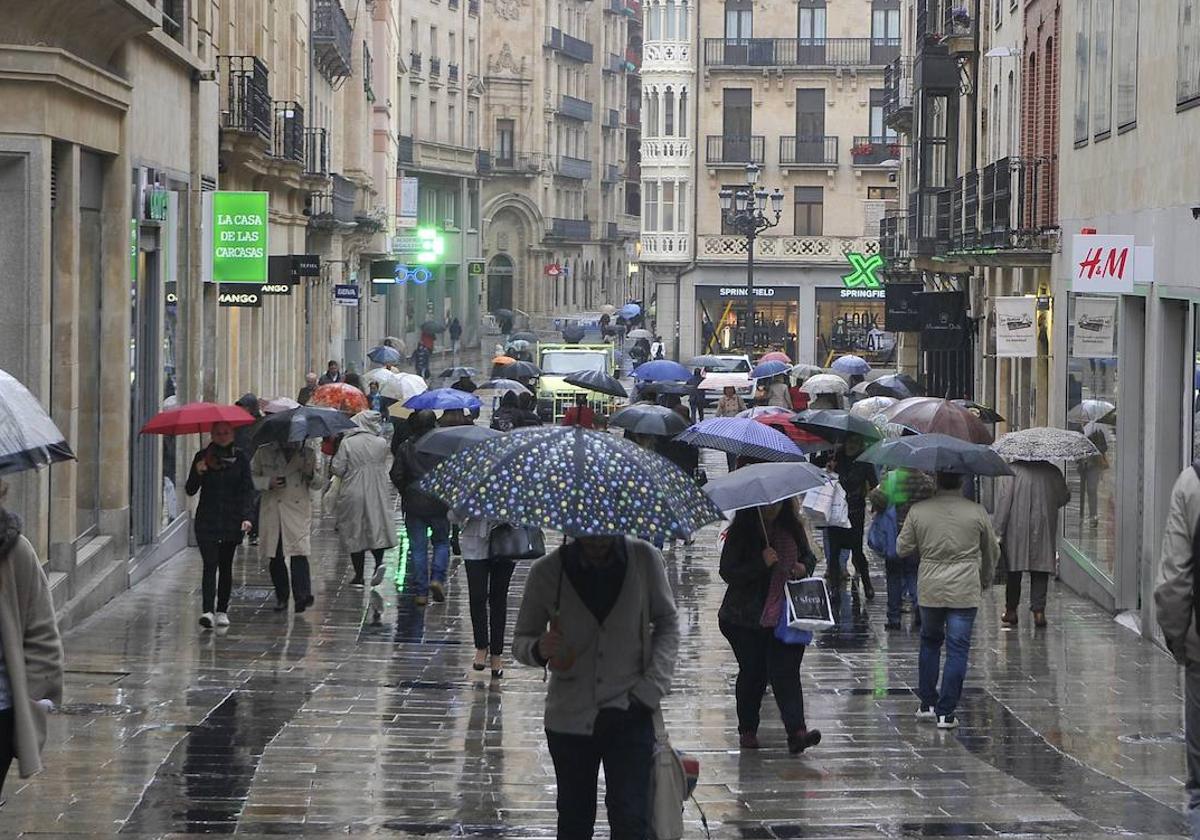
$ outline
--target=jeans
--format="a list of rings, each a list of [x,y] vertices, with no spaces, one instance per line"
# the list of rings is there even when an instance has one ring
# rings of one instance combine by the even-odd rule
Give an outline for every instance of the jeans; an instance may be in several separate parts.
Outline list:
[[[952,715],[958,705],[966,673],[971,636],[978,608],[921,607],[922,626],[919,659],[919,682],[918,695],[923,708],[933,707],[938,716]],[[945,667],[941,674],[941,687],[939,692],[938,679],[941,668],[941,649],[944,640],[947,648]]]
[[[410,545],[410,557],[416,581],[414,593],[419,596],[428,595],[430,580],[445,583],[448,571],[450,552],[449,540],[450,526],[446,517],[427,519],[409,515],[406,519],[406,529]],[[429,564],[430,543],[432,541],[432,571]]]
[[[515,562],[504,560],[473,560],[464,560],[468,583],[470,610],[475,650],[490,649],[491,656],[499,656],[503,654],[507,615],[509,586],[515,567]]]
[[[606,786],[605,800],[612,840],[645,840],[649,835],[649,794],[655,737],[652,713],[644,709],[602,709],[597,716],[592,736],[547,731],[548,746],[554,764],[557,788],[557,840],[588,840],[593,837],[597,807],[598,768],[603,764]]]
[[[724,621],[719,621],[720,630],[731,646],[739,667],[735,689],[739,733],[755,733],[759,729],[761,704],[768,684],[770,684],[787,734],[791,735],[806,728],[802,687],[799,672],[805,649],[804,645],[786,645],[776,639],[771,628],[747,628]]]
[[[887,584],[887,610],[886,614],[887,622],[891,624],[896,624],[900,622],[902,602],[903,598],[906,594],[910,596],[915,610],[918,605],[918,573],[915,569],[911,571],[888,571],[886,576]]]
[[[1186,786],[1188,797],[1188,813],[1191,826],[1193,840],[1200,840],[1200,664],[1189,664],[1185,670],[1185,728],[1187,769],[1188,780]]]
[[[362,583],[364,579],[365,555],[366,551],[360,551],[356,552],[351,552],[351,560],[355,575],[354,582],[358,583]],[[377,569],[383,562],[386,550],[383,548],[378,548],[370,550],[374,560],[374,565]]]
[[[1048,585],[1050,574],[1046,572],[1040,572],[1030,571],[1030,609],[1034,612],[1044,612],[1046,605]],[[1015,611],[1020,604],[1022,572],[1015,572],[1009,571],[1007,575],[1006,586],[1006,610]]]
[[[197,541],[203,564],[202,579],[202,612],[227,612],[232,588],[232,564],[239,542],[229,541],[205,541]]]

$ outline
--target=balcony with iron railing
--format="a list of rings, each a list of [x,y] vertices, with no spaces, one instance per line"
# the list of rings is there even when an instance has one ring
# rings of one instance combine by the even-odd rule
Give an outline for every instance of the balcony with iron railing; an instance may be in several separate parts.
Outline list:
[[[352,75],[352,55],[353,27],[339,0],[312,0],[312,25],[311,40],[316,64],[319,71],[330,80],[338,80]]]
[[[431,57],[429,60],[429,75],[431,79],[440,78],[441,72],[441,60],[437,57]]]
[[[617,183],[624,179],[621,167],[616,164],[606,164],[603,177],[602,179],[604,183]]]
[[[409,71],[414,74],[421,74],[423,71],[423,54],[415,51],[410,53]]]
[[[851,151],[853,165],[857,167],[866,167],[879,166],[892,161],[899,161],[901,150],[901,145],[898,137],[888,137],[854,136]]]
[[[603,0],[603,12],[611,14],[622,15],[625,13],[626,7],[625,0]]]
[[[961,56],[970,54],[975,52],[976,22],[972,15],[971,9],[965,4],[957,4],[947,1],[943,14],[942,40],[951,56]]]
[[[221,129],[255,135],[267,143],[271,142],[273,121],[272,104],[269,89],[269,73],[264,62],[253,56],[218,56],[218,64]]]
[[[306,128],[305,133],[305,175],[315,177],[326,177],[329,173],[329,135],[326,128]]]
[[[559,156],[557,166],[557,174],[562,177],[580,180],[589,180],[593,177],[592,172],[593,161],[566,156]]]
[[[620,129],[620,112],[616,109],[607,109],[604,125],[603,128],[614,129]]]
[[[593,115],[593,105],[589,101],[563,94],[561,95],[557,112],[560,116],[567,118],[584,122],[591,122]]]
[[[575,219],[553,218],[548,221],[546,234],[547,238],[559,239],[569,241],[591,241],[591,221],[584,219]]]
[[[508,150],[494,150],[490,153],[491,171],[497,174],[514,175],[526,177],[531,177],[536,175],[544,169],[543,158],[536,154],[523,154]]]
[[[784,136],[780,138],[779,159],[781,167],[790,168],[814,167],[818,168],[835,167],[838,163],[838,136]]]
[[[398,162],[402,164],[413,164],[414,160],[414,143],[411,135],[398,135]]]
[[[704,64],[709,68],[733,67],[866,67],[887,65],[898,57],[900,48],[899,39],[844,38],[705,38],[704,43]]]
[[[626,68],[625,61],[622,56],[608,52],[606,56],[602,71],[609,74],[618,74],[624,72]]]
[[[880,221],[880,229],[879,252],[889,266],[909,258],[908,241],[907,216],[900,210],[888,210]]]
[[[460,79],[460,68],[458,64],[454,63],[449,63],[447,66],[447,77],[450,84],[457,84]]]
[[[1027,160],[1009,156],[992,163],[981,170],[974,170],[957,179],[950,195],[950,213],[948,247],[969,262],[978,254],[982,261],[995,261],[997,252],[1020,252],[1044,265],[1057,246],[1059,228],[1050,217],[1049,204],[1054,173],[1052,160],[1040,158]]]
[[[484,150],[477,150],[476,155],[476,171],[483,176],[492,172],[492,161],[491,152]]]
[[[588,41],[569,35],[555,27],[547,27],[545,46],[572,59],[585,63],[593,62],[594,52],[593,45]]]
[[[353,223],[356,219],[356,204],[358,188],[354,182],[338,174],[332,174],[332,196],[333,214],[336,221],[343,222],[348,221]]]
[[[744,166],[750,163],[762,165],[765,161],[765,137],[761,135],[746,136],[726,135],[708,135],[706,139],[706,163],[710,166]]]
[[[479,0],[468,0],[468,14],[473,17],[479,17],[480,5]]]
[[[911,131],[913,119],[913,68],[912,57],[902,56],[884,68],[884,85],[885,97],[883,109],[883,119],[886,126],[904,134]]]
[[[274,117],[273,143],[272,154],[274,158],[298,164],[305,164],[305,142],[304,109],[299,103],[291,101],[277,101],[273,103]]]

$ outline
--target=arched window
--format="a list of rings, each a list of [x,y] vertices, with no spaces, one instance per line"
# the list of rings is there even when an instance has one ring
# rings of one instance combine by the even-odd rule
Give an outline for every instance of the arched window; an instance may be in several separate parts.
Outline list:
[[[676,40],[678,36],[677,31],[677,24],[676,7],[673,0],[666,0],[664,5],[665,13],[664,38],[667,40]]]
[[[648,41],[655,41],[661,39],[661,25],[659,16],[660,12],[660,4],[652,3],[648,7],[646,36]]]
[[[1010,70],[1008,74],[1006,87],[1007,101],[1007,107],[1008,131],[1006,139],[1006,151],[1008,155],[1015,155],[1019,154],[1018,144],[1019,132],[1016,103],[1017,97],[1015,89],[1015,81],[1014,72]]]
[[[991,147],[988,151],[989,157],[992,161],[999,159],[999,132],[995,130],[998,126],[1000,110],[1000,94],[999,85],[993,85],[990,121],[992,127],[991,131],[992,137]]]
[[[649,98],[649,108],[647,124],[647,136],[652,137],[657,137],[661,136],[659,117],[659,94],[657,89],[652,89]]]
[[[667,137],[671,137],[675,136],[675,99],[672,87],[668,86],[664,93],[664,127],[663,136]]]
[[[680,41],[688,41],[690,36],[690,9],[688,4],[685,0],[679,4],[678,10],[679,22],[678,28]]]
[[[688,133],[687,122],[687,92],[686,89],[680,91],[679,100],[676,137],[686,137]]]

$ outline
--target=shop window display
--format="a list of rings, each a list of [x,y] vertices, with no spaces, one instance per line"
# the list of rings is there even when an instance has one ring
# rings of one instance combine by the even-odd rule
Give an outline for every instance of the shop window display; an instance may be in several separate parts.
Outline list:
[[[817,327],[816,332],[816,362],[825,366],[840,356],[848,354],[859,355],[875,367],[886,367],[894,361],[896,335],[883,329],[885,307],[882,290],[878,293],[840,288],[816,290]]]
[[[795,360],[798,316],[798,302],[795,297],[784,297],[788,290],[765,287],[756,289],[753,338],[751,343],[747,328],[744,289],[725,289],[699,290],[697,302],[698,335],[701,339],[701,352],[718,354],[736,351],[749,353],[753,356],[772,350],[781,350]],[[734,296],[730,291],[741,293],[741,297]]]

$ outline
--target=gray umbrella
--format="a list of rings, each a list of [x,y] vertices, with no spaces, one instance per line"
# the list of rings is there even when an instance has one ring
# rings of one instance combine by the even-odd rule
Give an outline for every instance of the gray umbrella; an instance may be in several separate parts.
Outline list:
[[[531,343],[538,343],[538,338],[534,333],[527,331],[521,331],[510,334],[510,342],[521,341],[526,341]]]
[[[615,413],[609,421],[609,425],[638,434],[661,436],[674,436],[688,429],[688,421],[673,410],[663,406],[635,404],[622,409]]]
[[[585,337],[586,333],[585,328],[579,325],[573,324],[563,328],[562,335],[564,342],[569,343],[579,343]]]
[[[304,406],[293,409],[269,414],[255,425],[251,443],[256,447],[273,442],[282,444],[299,443],[311,438],[333,437],[357,426],[342,412],[335,409],[312,406]]]
[[[416,445],[417,452],[437,460],[450,456],[490,438],[500,436],[501,432],[483,426],[469,425],[433,429],[422,436]]]
[[[821,486],[826,483],[823,471],[814,465],[807,463],[760,463],[742,467],[726,475],[711,481],[704,487],[704,491],[722,511],[731,511],[771,504],[791,498]]]
[[[0,369],[0,474],[19,472],[75,458],[64,437],[32,394],[17,379]]]
[[[871,447],[859,456],[859,460],[880,466],[895,467],[905,467],[930,472],[941,472],[996,476],[1013,474],[1010,468],[999,455],[987,446],[968,442],[953,436],[937,433],[930,433],[902,437],[881,442]]]
[[[1078,432],[1048,427],[1037,427],[1008,433],[1002,436],[991,448],[1007,461],[1066,460],[1077,461],[1100,454],[1098,448],[1085,436]]]
[[[802,411],[793,418],[793,422],[800,428],[828,441],[836,443],[843,441],[850,435],[857,435],[870,440],[879,440],[882,436],[873,423],[866,419],[856,416],[845,410],[833,409],[817,409]]]

